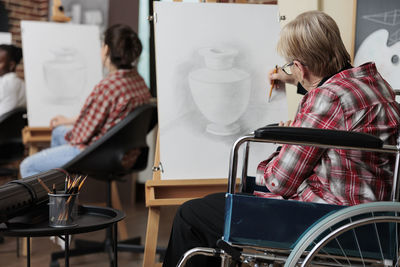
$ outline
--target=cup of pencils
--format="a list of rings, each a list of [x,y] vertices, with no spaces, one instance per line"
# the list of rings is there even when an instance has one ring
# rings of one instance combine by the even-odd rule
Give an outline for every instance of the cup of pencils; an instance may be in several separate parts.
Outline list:
[[[77,225],[76,221],[78,214],[78,200],[79,192],[82,186],[86,179],[81,177],[81,176],[73,178],[67,176],[65,182],[65,190],[61,191],[56,191],[53,185],[53,191],[48,193],[49,197],[49,226],[54,227],[72,227]]]

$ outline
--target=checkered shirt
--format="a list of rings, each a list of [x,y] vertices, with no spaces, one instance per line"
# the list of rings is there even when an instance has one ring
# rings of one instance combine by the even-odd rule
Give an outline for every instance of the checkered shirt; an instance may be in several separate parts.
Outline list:
[[[271,193],[256,192],[256,195],[268,197],[290,199],[308,202],[326,203],[340,205],[354,205],[374,201],[389,200],[390,196],[395,158],[392,154],[384,154],[352,150],[330,149],[290,145],[283,145],[281,150],[259,164],[257,172],[256,183],[266,185]],[[374,135],[383,140],[385,144],[395,144],[400,124],[400,107],[390,86],[377,71],[374,63],[367,63],[358,67],[342,71],[328,79],[324,84],[308,92],[301,101],[298,112],[293,123],[293,127],[303,127],[361,132]]]
[[[124,118],[137,107],[150,101],[151,96],[147,87],[142,77],[138,74],[136,70],[131,70],[118,70],[111,73],[97,85],[88,97],[83,107],[80,112],[79,116],[72,129],[66,134],[65,139],[72,145],[83,149],[97,140],[105,134],[109,130]]]

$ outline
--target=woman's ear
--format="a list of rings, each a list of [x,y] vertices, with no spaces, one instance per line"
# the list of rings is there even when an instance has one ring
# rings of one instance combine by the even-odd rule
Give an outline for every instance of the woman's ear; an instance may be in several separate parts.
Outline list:
[[[299,81],[304,81],[308,74],[308,69],[300,62],[296,60],[293,61],[295,68],[296,66],[299,70]]]
[[[104,48],[105,52],[104,50],[106,56],[108,56],[110,52],[109,46],[106,44],[104,44]]]
[[[104,64],[105,66],[108,59],[110,50],[109,52],[109,48],[108,45],[104,44],[103,45],[101,49],[101,54],[103,66]]]

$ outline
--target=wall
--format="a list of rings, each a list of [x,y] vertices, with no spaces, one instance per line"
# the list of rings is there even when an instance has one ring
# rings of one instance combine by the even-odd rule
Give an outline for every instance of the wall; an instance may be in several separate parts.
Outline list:
[[[48,0],[21,0],[17,1],[13,0],[0,0],[0,1],[4,3],[5,7],[8,12],[10,28],[10,32],[12,33],[13,43],[18,46],[21,46],[20,21],[23,20],[47,20],[48,16]]]
[[[138,30],[138,24],[139,4],[139,0],[109,0],[110,2],[109,21],[109,25],[120,23],[126,24],[132,28],[136,33]]]
[[[355,0],[297,0],[296,1],[290,0],[279,0],[278,3],[281,15],[286,15],[286,20],[281,23],[282,27],[284,25],[301,13],[310,10],[321,10],[333,17],[339,27],[343,41],[349,53],[353,58],[354,28]],[[288,102],[288,112],[290,121],[294,118],[299,103],[302,97],[296,93],[296,87],[291,85],[287,85],[286,90]]]

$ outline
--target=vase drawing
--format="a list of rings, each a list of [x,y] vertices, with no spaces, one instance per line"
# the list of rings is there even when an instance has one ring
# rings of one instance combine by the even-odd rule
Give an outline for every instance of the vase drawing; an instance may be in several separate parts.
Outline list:
[[[76,49],[70,48],[57,48],[52,50],[53,58],[43,63],[43,67],[44,79],[48,88],[50,97],[54,100],[64,101],[74,99],[80,96],[80,94],[84,91],[86,83],[87,71],[86,64]]]
[[[189,85],[195,103],[199,110],[210,122],[206,127],[206,131],[213,134],[223,136],[237,134],[240,130],[240,126],[237,122],[247,108],[249,102],[251,87],[251,78],[249,73],[234,66],[235,55],[239,54],[237,50],[228,48],[216,48],[210,47],[201,49],[197,52],[204,57],[205,67],[197,69],[189,73]]]

